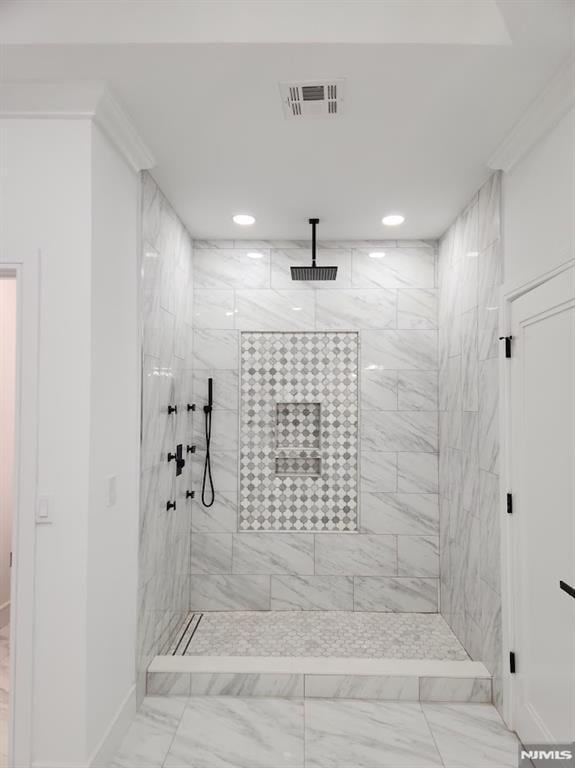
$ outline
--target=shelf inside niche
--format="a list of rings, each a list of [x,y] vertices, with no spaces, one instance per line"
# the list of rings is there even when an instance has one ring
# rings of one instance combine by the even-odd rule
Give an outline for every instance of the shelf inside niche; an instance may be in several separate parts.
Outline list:
[[[321,477],[321,458],[317,457],[287,456],[275,458],[275,475],[280,477],[289,476],[296,476]]]
[[[316,450],[320,448],[321,408],[318,402],[282,402],[276,404],[276,445],[278,449],[297,449]]]

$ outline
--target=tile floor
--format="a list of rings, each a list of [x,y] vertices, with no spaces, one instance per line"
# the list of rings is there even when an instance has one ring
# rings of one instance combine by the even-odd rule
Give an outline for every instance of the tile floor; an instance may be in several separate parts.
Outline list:
[[[516,737],[506,729],[494,707],[487,704],[432,704],[321,700],[250,699],[231,697],[148,697],[109,768],[478,768],[515,768],[518,763],[518,743]]]
[[[10,627],[8,625],[0,629],[0,768],[6,768],[8,759],[8,710],[9,688],[9,639]]]
[[[313,657],[335,657],[413,659],[468,660],[468,655],[440,614],[347,612],[316,611],[310,612],[255,611],[251,612],[206,612],[198,623],[198,613],[192,622],[189,616],[183,626],[193,638],[189,644],[187,636],[179,645],[177,655],[187,648],[186,655],[232,656]],[[177,641],[171,651],[176,649]]]

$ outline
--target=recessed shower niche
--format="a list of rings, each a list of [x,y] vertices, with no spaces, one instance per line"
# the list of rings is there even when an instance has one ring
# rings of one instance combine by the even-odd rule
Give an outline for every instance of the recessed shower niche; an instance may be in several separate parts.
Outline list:
[[[250,332],[241,334],[240,461],[240,498],[239,531],[294,531],[357,532],[358,366],[358,333],[302,332]]]

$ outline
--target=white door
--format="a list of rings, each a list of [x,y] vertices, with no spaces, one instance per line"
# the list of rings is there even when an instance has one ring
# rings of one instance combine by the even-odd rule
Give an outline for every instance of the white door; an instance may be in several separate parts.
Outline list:
[[[511,489],[514,503],[511,523],[514,560],[512,581],[515,602],[515,633],[516,673],[513,684],[514,725],[523,743],[567,743],[575,740],[575,597],[560,587],[560,582],[575,589],[575,268],[571,268],[516,299],[511,305],[512,349],[510,390],[511,398]]]

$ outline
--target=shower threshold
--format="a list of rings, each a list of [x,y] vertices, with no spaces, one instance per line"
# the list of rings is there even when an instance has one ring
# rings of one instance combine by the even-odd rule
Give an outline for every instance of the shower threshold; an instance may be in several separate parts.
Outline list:
[[[409,614],[313,611],[309,612],[193,612],[186,617],[171,645],[164,654],[155,658],[148,669],[148,693],[155,695],[244,695],[262,696],[370,698],[391,700],[462,701],[491,701],[491,676],[482,663],[471,660],[440,614]]]

